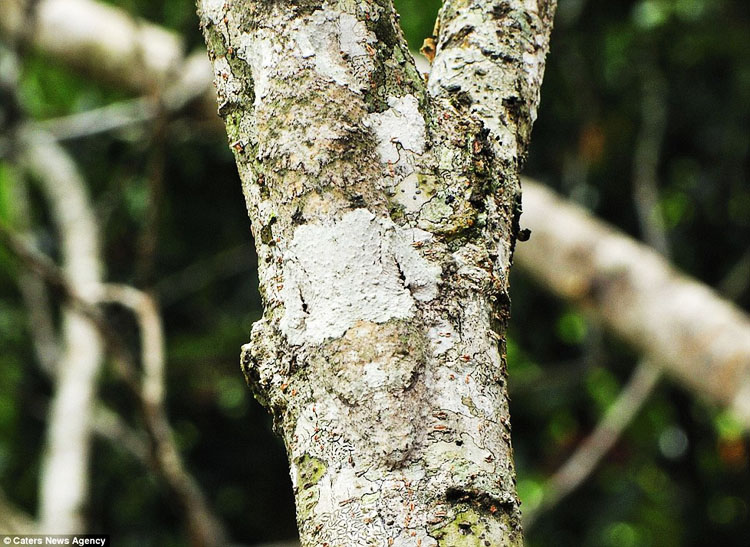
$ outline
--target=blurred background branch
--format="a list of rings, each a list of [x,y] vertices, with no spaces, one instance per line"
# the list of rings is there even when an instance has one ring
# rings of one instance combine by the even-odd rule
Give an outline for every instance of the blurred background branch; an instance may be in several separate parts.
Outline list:
[[[90,437],[90,415],[95,397],[96,379],[102,359],[101,344],[96,330],[73,310],[64,309],[61,329],[62,351],[54,356],[46,354],[54,340],[43,290],[33,277],[26,277],[20,284],[28,299],[37,297],[32,315],[41,321],[36,346],[43,355],[42,366],[54,367],[55,390],[49,410],[47,436],[44,447],[40,483],[40,530],[48,532],[72,533],[84,527],[83,511],[87,502]],[[60,240],[63,268],[73,284],[73,290],[84,298],[87,285],[100,282],[102,271],[99,244],[99,230],[88,203],[86,185],[72,160],[55,140],[42,133],[28,133],[20,128],[25,115],[18,96],[16,71],[7,68],[3,77],[5,96],[14,113],[6,129],[12,140],[10,148],[21,176],[29,176],[39,182],[42,193],[45,197]],[[13,50],[4,48],[2,52],[6,68],[19,65]],[[21,212],[28,210],[24,188],[17,189]]]
[[[654,250],[629,238],[594,218],[582,208],[566,202],[543,186],[526,179],[524,183],[524,225],[530,228],[535,238],[534,245],[520,245],[516,254],[517,265],[542,283],[544,287],[560,297],[586,307],[617,335],[654,361],[661,363],[671,375],[700,396],[710,398],[731,408],[746,427],[750,427],[750,320],[747,315],[706,286],[677,272]]]
[[[103,338],[105,344],[118,362],[120,374],[139,401],[156,469],[173,490],[184,510],[190,528],[192,543],[201,546],[223,545],[226,537],[223,527],[212,513],[196,481],[186,470],[174,441],[164,408],[164,359],[161,320],[153,299],[143,292],[129,286],[88,283],[86,297],[81,296],[79,287],[70,280],[66,273],[46,257],[31,247],[0,222],[0,241],[32,270],[63,292],[75,311]],[[137,316],[142,338],[142,380],[138,383],[136,366],[119,337],[95,305],[103,303],[116,303],[129,309]],[[134,453],[142,453],[141,445],[126,428],[117,422],[115,430],[127,438]],[[115,421],[111,414],[99,411],[100,419]],[[63,474],[62,482],[67,485],[70,477]],[[71,533],[86,527],[81,522]],[[67,461],[68,465],[73,466],[75,462]],[[44,530],[42,521],[38,527]]]
[[[661,370],[652,363],[645,361],[639,363],[627,385],[618,396],[614,403],[607,410],[603,418],[597,425],[595,429],[566,461],[545,483],[542,501],[537,507],[524,513],[524,530],[530,532],[539,516],[559,503],[589,478],[601,461],[619,440],[622,434],[646,402],[656,386],[661,375]]]
[[[640,361],[628,382],[592,432],[558,470],[545,483],[541,502],[535,509],[524,513],[524,529],[528,533],[541,513],[551,510],[592,475],[603,459],[619,440],[654,392],[662,375],[661,365],[644,360]],[[637,141],[633,164],[633,195],[640,227],[646,242],[665,257],[671,256],[664,220],[659,207],[658,168],[667,117],[666,84],[662,75],[650,65],[644,70],[641,127]]]
[[[508,347],[520,489],[528,518],[536,520],[529,545],[699,545],[708,538],[731,546],[750,532],[747,424],[750,419],[748,289],[750,283],[748,157],[748,65],[741,53],[749,25],[746,5],[736,1],[624,0],[603,5],[575,0],[561,0],[542,104],[527,171],[558,189],[559,196],[534,181],[525,182],[523,226],[532,229],[532,241],[517,245],[513,333]],[[27,117],[19,120],[19,134],[45,136],[24,141],[39,154],[68,155],[84,184],[109,279],[147,291],[130,294],[136,325],[119,305],[96,310],[127,351],[165,364],[151,337],[158,315],[169,360],[159,405],[173,417],[171,448],[159,455],[146,418],[136,418],[107,369],[101,379],[102,401],[88,406],[88,427],[108,444],[94,444],[92,499],[84,514],[95,526],[116,528],[124,544],[174,543],[174,494],[180,473],[169,478],[169,452],[182,455],[205,489],[204,499],[238,536],[266,542],[294,534],[294,517],[282,453],[246,392],[235,366],[237,349],[255,316],[254,259],[232,161],[222,140],[209,67],[189,1],[100,3],[89,0],[0,1],[0,41],[22,43],[20,84]],[[60,286],[45,286],[37,271],[9,268],[5,278],[18,286],[19,305],[10,291],[0,292],[0,332],[7,389],[0,393],[0,471],[6,494],[22,508],[0,514],[33,514],[45,495],[33,493],[40,469],[15,447],[39,447],[46,422],[20,422],[40,393],[57,393],[52,384],[12,363],[34,360],[53,375],[67,342],[61,331]],[[11,133],[0,135],[0,214],[18,234],[62,263],[67,252],[40,176],[17,162]],[[417,46],[431,31],[435,2],[397,1],[404,29]],[[143,463],[154,466],[170,494],[140,476]],[[694,400],[658,377],[650,361],[696,396]],[[28,333],[12,326],[15,309],[24,309]],[[140,393],[142,377],[132,362],[130,387]],[[143,328],[145,303],[152,304],[151,327]],[[130,533],[126,523],[139,520],[144,526]],[[619,227],[601,223],[587,209]],[[649,248],[627,234],[640,234]]]

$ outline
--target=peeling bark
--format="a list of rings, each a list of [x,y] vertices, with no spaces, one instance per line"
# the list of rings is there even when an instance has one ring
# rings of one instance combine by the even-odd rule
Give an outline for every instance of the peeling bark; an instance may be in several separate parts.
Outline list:
[[[260,287],[265,310],[242,354],[242,368],[258,399],[268,408],[288,451],[302,545],[521,545],[522,537],[510,439],[504,341],[509,305],[507,280],[519,215],[518,170],[537,102],[553,2],[539,2],[546,9],[542,18],[535,3],[506,2],[523,25],[494,18],[491,2],[447,2],[441,16],[447,28],[468,17],[485,32],[469,39],[465,54],[473,55],[492,31],[488,48],[505,48],[516,56],[499,64],[491,53],[486,64],[486,110],[474,108],[485,99],[474,92],[472,73],[456,82],[469,62],[447,38],[439,42],[435,63],[443,68],[426,83],[415,67],[389,1],[269,2],[203,0],[198,6],[219,95],[219,106],[237,162],[258,251]]]

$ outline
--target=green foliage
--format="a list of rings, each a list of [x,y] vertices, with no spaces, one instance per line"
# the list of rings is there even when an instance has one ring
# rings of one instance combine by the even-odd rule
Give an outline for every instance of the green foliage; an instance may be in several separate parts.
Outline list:
[[[416,51],[420,48],[424,39],[428,37],[432,36],[437,13],[441,5],[441,0],[394,0],[394,4],[398,12],[401,16],[401,25],[407,40],[411,48]]]
[[[587,326],[585,318],[580,311],[574,310],[569,310],[558,318],[557,327],[557,334],[560,340],[568,344],[581,344],[587,333]]]
[[[122,91],[103,86],[85,77],[38,54],[30,54],[25,60],[19,88],[21,101],[29,116],[41,119],[89,110],[98,106],[126,98]]]
[[[540,109],[526,172],[542,178],[561,192],[592,207],[599,216],[638,237],[640,233],[632,197],[633,155],[642,125],[642,90],[648,74],[659,73],[667,84],[664,108],[667,121],[659,163],[659,213],[663,218],[677,266],[714,285],[746,255],[750,238],[750,56],[750,4],[744,0],[560,0]],[[169,410],[179,447],[237,542],[247,544],[293,537],[295,528],[291,486],[282,445],[270,430],[270,419],[245,389],[238,363],[239,346],[248,340],[250,325],[261,313],[253,256],[240,265],[220,260],[219,253],[250,243],[250,231],[233,160],[221,135],[212,136],[181,121],[168,124],[164,143],[152,129],[115,133],[64,143],[86,175],[104,233],[109,280],[138,283],[139,241],[152,198],[149,189],[161,146],[165,157],[153,288],[157,296],[164,296],[163,314],[167,333]],[[666,380],[594,475],[554,511],[542,516],[527,538],[530,546],[742,546],[750,535],[750,444],[737,423],[728,415],[691,398]],[[514,272],[512,332],[507,343],[518,488],[526,508],[540,505],[546,478],[558,468],[590,432],[626,383],[638,358],[575,309],[557,302]],[[35,510],[39,455],[50,388],[33,356],[28,319],[16,286],[18,268],[0,248],[0,481],[6,494],[30,513]],[[184,545],[179,513],[163,484],[118,445],[95,442],[90,516],[95,529],[111,533],[119,545]],[[24,58],[20,95],[30,117],[40,119],[91,109],[129,96],[32,52]],[[188,47],[202,47],[192,0],[114,0],[110,3],[183,33]],[[440,1],[395,0],[406,36],[414,50],[431,34]],[[60,254],[45,206],[32,187],[32,215],[39,244],[54,257]],[[138,425],[132,402],[109,371],[102,380],[102,399]],[[12,222],[14,175],[6,158],[0,159],[0,220]],[[137,351],[135,326],[127,314],[108,309],[108,315]],[[735,299],[745,309],[750,308],[750,289],[746,282]]]
[[[12,168],[7,164],[0,163],[0,220],[11,225],[13,213],[12,203],[13,199],[13,194],[12,190],[14,182]]]

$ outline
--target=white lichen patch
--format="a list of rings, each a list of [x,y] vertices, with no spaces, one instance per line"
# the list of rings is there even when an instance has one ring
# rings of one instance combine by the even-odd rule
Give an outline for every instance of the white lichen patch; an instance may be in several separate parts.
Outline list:
[[[213,64],[214,76],[217,86],[221,81],[222,98],[236,103],[242,92],[242,83],[236,79],[226,58],[222,57],[215,60]]]
[[[476,472],[480,470],[486,473],[491,473],[494,469],[494,458],[492,453],[488,450],[479,446],[476,442],[474,437],[467,434],[462,436],[463,445],[461,451],[457,451],[455,443],[451,442],[437,442],[430,445],[427,450],[427,458],[436,462],[443,462],[443,466],[452,469],[454,481],[456,477],[456,460],[459,459],[472,464],[466,467],[472,472]]]
[[[365,363],[363,369],[363,379],[369,388],[377,388],[385,385],[388,379],[388,375],[386,371],[383,367],[383,363],[379,361],[371,361]]]
[[[218,24],[224,16],[226,12],[226,0],[202,0],[200,3],[201,10],[208,19],[215,24]]]
[[[402,205],[407,213],[418,213],[428,199],[425,193],[421,192],[418,185],[419,179],[417,173],[412,173],[406,177],[396,186],[395,191],[394,200],[401,205]]]
[[[429,329],[428,333],[428,337],[430,341],[430,346],[433,355],[437,356],[445,353],[455,345],[457,339],[457,335],[452,325],[447,321],[442,320],[436,325]]]
[[[296,24],[291,36],[295,46],[295,53],[302,59],[312,59],[315,71],[325,78],[358,93],[364,89],[363,80],[354,73],[352,61],[364,61],[372,70],[374,67],[366,46],[376,42],[376,37],[367,29],[365,25],[350,14],[319,9],[306,19]]]
[[[283,270],[284,285],[280,293],[285,310],[279,326],[293,346],[307,343],[318,344],[329,338],[338,338],[358,321],[386,322],[392,319],[404,319],[413,315],[415,309],[414,298],[425,300],[436,296],[440,269],[423,258],[412,244],[427,237],[425,232],[400,228],[389,219],[378,219],[366,209],[358,209],[347,213],[339,220],[332,223],[303,225],[296,228],[293,239],[285,255]]]
[[[319,502],[316,510],[319,512],[327,512],[332,508],[337,506],[339,501],[351,499],[361,499],[374,492],[377,485],[374,483],[359,476],[357,472],[350,467],[343,467],[334,473],[329,473],[324,476],[318,484],[319,488]]]
[[[294,436],[301,448],[313,452],[316,448],[315,443],[309,442],[316,432],[318,425],[313,409],[313,405],[309,405],[300,413],[295,426]],[[293,486],[296,486],[296,478],[293,473],[292,478]],[[324,455],[317,450],[313,455],[318,456]],[[301,456],[302,452],[298,453],[294,452],[291,456]]]
[[[359,21],[354,15],[347,13],[341,13],[339,18],[340,32],[340,48],[342,53],[351,58],[369,55],[364,44],[373,44],[377,42],[375,35],[367,29],[363,22]]]
[[[381,113],[374,113],[367,116],[363,122],[365,126],[372,129],[377,139],[377,150],[383,163],[398,164],[400,158],[399,147],[421,155],[424,151],[425,131],[425,121],[419,110],[419,103],[416,97],[410,93],[400,98],[389,97],[388,101],[389,109]]]
[[[393,253],[398,263],[403,276],[405,285],[409,288],[415,299],[422,301],[429,301],[435,298],[438,292],[437,281],[441,274],[440,266],[428,262],[415,250],[415,246],[422,246],[432,239],[433,235],[429,232],[416,228],[409,228],[403,229],[399,228],[394,230],[391,237]]]
[[[258,106],[267,95],[271,89],[274,78],[278,77],[277,71],[281,61],[281,56],[283,49],[280,45],[267,38],[242,33],[237,39],[239,45],[237,53],[238,57],[247,61],[251,68],[253,77],[255,101],[253,105]]]

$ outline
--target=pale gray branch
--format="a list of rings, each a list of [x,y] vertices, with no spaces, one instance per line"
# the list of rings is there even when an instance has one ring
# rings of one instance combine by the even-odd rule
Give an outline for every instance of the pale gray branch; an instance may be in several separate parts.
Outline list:
[[[95,408],[92,427],[94,432],[100,437],[109,441],[117,449],[121,449],[129,453],[143,464],[149,466],[151,462],[151,454],[149,442],[142,433],[129,426],[118,414],[102,404],[98,404]]]
[[[182,40],[173,33],[128,15],[123,10],[90,0],[41,0],[35,3],[33,21],[26,20],[26,6],[32,0],[4,0],[0,5],[0,29],[11,38],[25,32],[27,37],[32,37],[36,46],[67,64],[75,65],[127,89],[157,89],[177,72],[183,60]]]
[[[67,140],[93,136],[103,133],[139,125],[153,120],[158,115],[158,106],[155,100],[145,97],[141,97],[108,105],[83,112],[33,123],[33,127],[46,132],[59,140]]]
[[[642,361],[637,367],[628,383],[616,400],[607,410],[603,418],[594,430],[555,474],[545,482],[542,502],[536,509],[524,511],[524,529],[530,530],[540,515],[552,508],[580,486],[592,473],[609,451],[616,443],[650,396],[661,377],[661,370],[650,362]]]
[[[88,492],[88,466],[90,447],[91,414],[95,398],[96,380],[102,358],[101,340],[95,328],[84,318],[74,311],[67,309],[63,311],[63,353],[59,358],[54,395],[50,406],[46,442],[42,464],[40,483],[40,528],[44,531],[58,533],[75,533],[85,529],[83,514]],[[101,282],[102,268],[98,238],[98,227],[86,194],[86,186],[73,161],[53,138],[40,132],[24,132],[19,138],[20,143],[19,162],[40,184],[59,235],[65,273],[82,299],[88,299],[88,286]]]
[[[516,263],[555,295],[586,307],[611,331],[652,360],[663,366],[664,371],[700,396],[731,408],[746,426],[750,427],[750,319],[745,313],[704,285],[675,270],[664,257],[646,245],[638,243],[537,183],[525,179],[523,225],[532,229],[532,241],[517,246]]]
[[[553,0],[542,0],[531,2],[520,0],[486,0],[471,2],[456,0],[445,0],[438,16],[435,58],[429,78],[429,91],[435,97],[448,97],[459,103],[467,104],[471,112],[484,122],[485,128],[490,131],[494,152],[504,159],[519,160],[525,156],[533,123],[536,118],[553,17],[557,2]]]

